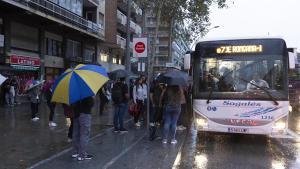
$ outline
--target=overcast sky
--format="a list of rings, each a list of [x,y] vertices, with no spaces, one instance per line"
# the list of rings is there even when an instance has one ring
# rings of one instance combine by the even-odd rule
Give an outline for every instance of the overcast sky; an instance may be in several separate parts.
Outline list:
[[[288,47],[297,47],[300,52],[300,0],[231,0],[229,4],[229,8],[221,9],[214,7],[211,10],[210,19],[211,17],[211,27],[220,26],[220,27],[215,29],[211,29],[209,33],[204,37],[207,38],[241,37],[256,36],[279,36],[285,39]]]

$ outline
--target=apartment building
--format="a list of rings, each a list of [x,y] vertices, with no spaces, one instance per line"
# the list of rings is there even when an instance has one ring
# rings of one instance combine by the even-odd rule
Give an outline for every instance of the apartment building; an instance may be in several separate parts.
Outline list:
[[[101,49],[100,43],[105,40],[104,31],[105,0],[0,0],[0,37],[3,43],[0,43],[0,72],[7,76],[15,76],[19,78],[21,82],[29,79],[33,76],[37,77],[41,77],[45,79],[54,79],[67,68],[74,66],[80,63],[95,63],[96,57]]]
[[[106,3],[105,27],[106,27],[105,35],[106,39],[104,44],[109,50],[103,56],[105,57],[100,57],[100,63],[103,65],[107,65],[109,70],[120,69],[126,68],[124,66],[126,58],[126,49],[127,27],[127,18],[128,0],[107,0],[110,1]],[[141,8],[132,0],[131,6],[130,23],[130,49],[132,50],[132,43],[133,37],[142,35],[142,30],[143,12]],[[107,59],[107,55],[111,56],[109,61]],[[111,64],[106,63],[111,61]],[[132,52],[130,50],[131,55],[132,57]],[[112,64],[114,67],[112,68]]]
[[[173,68],[180,69],[183,65],[183,57],[185,52],[189,50],[189,43],[179,36],[173,39],[173,33],[176,31],[180,32],[184,29],[182,26],[178,26],[174,21],[169,23],[162,21],[159,27],[158,36],[156,42],[157,46],[154,57],[153,69],[154,73],[158,73],[166,71],[169,68]],[[154,43],[153,40],[157,23],[156,22],[156,17],[151,8],[145,11],[145,32],[150,39],[150,44]]]

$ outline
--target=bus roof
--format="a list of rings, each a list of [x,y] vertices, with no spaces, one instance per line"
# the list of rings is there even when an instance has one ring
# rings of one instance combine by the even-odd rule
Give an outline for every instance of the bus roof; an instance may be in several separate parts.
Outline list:
[[[283,37],[277,36],[250,36],[248,37],[230,37],[214,38],[209,38],[198,41],[196,44],[203,42],[219,41],[226,40],[244,40],[259,39],[282,39],[283,41]]]

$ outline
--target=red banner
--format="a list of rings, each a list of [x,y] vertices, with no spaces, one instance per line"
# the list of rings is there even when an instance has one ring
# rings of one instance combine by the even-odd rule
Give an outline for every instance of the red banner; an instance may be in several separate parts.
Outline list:
[[[30,66],[39,67],[40,65],[40,58],[26,56],[22,56],[12,55],[10,57],[10,64],[13,65],[17,65]]]

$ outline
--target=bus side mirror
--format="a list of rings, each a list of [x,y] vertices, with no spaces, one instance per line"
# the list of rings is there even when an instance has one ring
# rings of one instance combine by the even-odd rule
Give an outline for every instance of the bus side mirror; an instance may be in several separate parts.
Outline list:
[[[291,69],[295,69],[296,59],[297,59],[297,55],[294,54],[296,53],[288,52],[289,54],[289,68]]]
[[[186,70],[190,70],[191,66],[190,63],[191,65],[191,54],[189,53],[187,54],[185,54],[184,59],[184,69]]]

